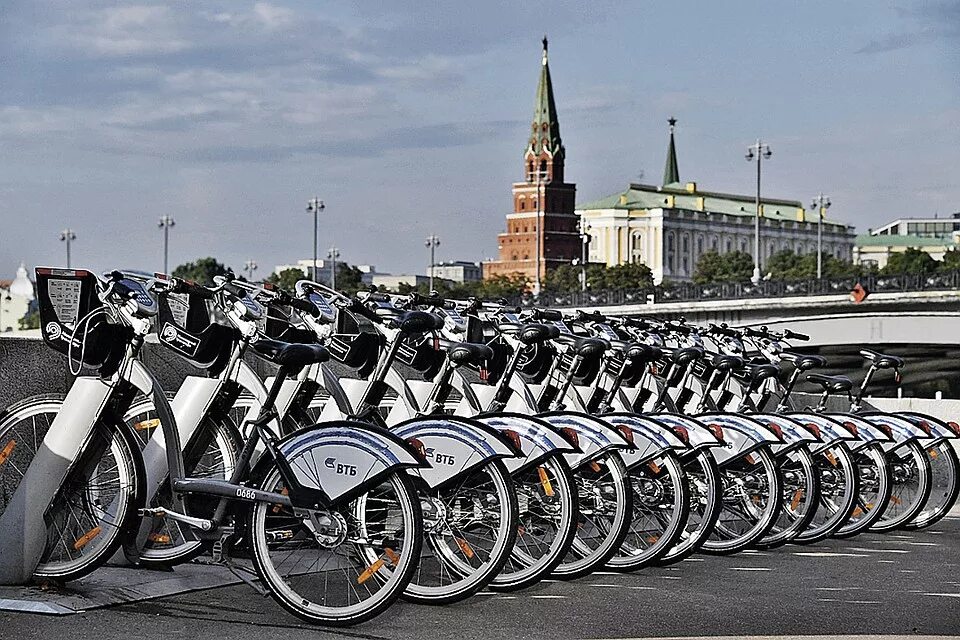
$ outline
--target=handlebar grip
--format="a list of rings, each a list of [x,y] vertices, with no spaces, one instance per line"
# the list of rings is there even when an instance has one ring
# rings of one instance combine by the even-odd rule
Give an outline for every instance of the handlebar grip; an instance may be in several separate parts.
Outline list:
[[[176,279],[174,286],[170,289],[175,293],[184,293],[202,298],[203,299],[211,299],[214,297],[214,293],[205,287],[197,284],[189,280],[181,279]]]
[[[788,329],[784,330],[784,336],[789,339],[792,339],[804,341],[810,341],[810,336],[803,334],[794,332]]]
[[[296,310],[306,313],[314,317],[319,317],[320,312],[316,305],[311,301],[303,299],[286,296],[284,303]]]
[[[376,292],[371,292],[367,294],[366,301],[377,302],[383,302],[390,303],[392,302],[391,297],[387,294],[380,293]]]
[[[759,330],[749,327],[744,327],[743,330],[744,334],[751,337],[766,337],[768,332]]]
[[[540,320],[553,321],[563,321],[563,316],[560,311],[551,309],[537,309],[535,312],[535,317]]]

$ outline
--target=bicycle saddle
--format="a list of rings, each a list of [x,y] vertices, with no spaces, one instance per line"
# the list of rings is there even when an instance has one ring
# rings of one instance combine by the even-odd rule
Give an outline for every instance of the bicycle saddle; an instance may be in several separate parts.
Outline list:
[[[687,347],[670,350],[664,350],[677,366],[682,367],[686,366],[704,356],[704,352],[702,348],[698,347]]]
[[[827,362],[824,357],[816,355],[806,355],[785,351],[779,355],[782,359],[791,363],[795,367],[801,371],[805,371],[811,369],[825,367]]]
[[[644,363],[653,362],[657,360],[662,356],[662,352],[660,348],[655,346],[634,342],[627,344],[623,351],[625,357],[637,363]]]
[[[756,364],[750,365],[749,369],[751,380],[755,385],[769,378],[775,378],[779,376],[780,372],[779,368],[775,365],[767,363],[762,364]]]
[[[727,372],[744,367],[744,359],[738,356],[720,354],[715,356],[712,361],[712,364],[714,368],[721,372]]]
[[[456,364],[479,364],[483,362],[492,360],[494,356],[493,349],[484,344],[478,343],[470,343],[464,342],[452,346],[448,351],[448,357],[450,361]]]
[[[330,354],[324,347],[316,344],[289,343],[276,340],[262,339],[251,344],[258,355],[280,366],[293,369],[329,360]]]
[[[600,356],[609,347],[609,343],[605,340],[598,338],[579,338],[573,345],[574,352],[582,358],[587,359]]]
[[[853,385],[851,379],[845,376],[831,376],[819,374],[810,374],[806,376],[806,380],[812,383],[819,385],[824,391],[847,392],[851,390]]]
[[[525,344],[532,344],[546,342],[547,340],[556,339],[560,334],[559,328],[554,325],[548,325],[536,323],[529,323],[521,326],[517,334],[518,339]]]
[[[861,349],[859,353],[863,357],[869,361],[879,369],[896,368],[900,368],[904,366],[904,360],[898,356],[887,355],[867,349]]]
[[[427,312],[414,310],[405,312],[398,318],[398,327],[401,332],[408,334],[423,333],[429,331],[437,330],[443,328],[443,320],[435,314]]]

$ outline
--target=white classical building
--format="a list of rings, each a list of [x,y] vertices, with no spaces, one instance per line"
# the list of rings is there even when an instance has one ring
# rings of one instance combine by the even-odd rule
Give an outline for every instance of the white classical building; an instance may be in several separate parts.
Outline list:
[[[755,196],[701,190],[695,182],[680,183],[673,129],[675,120],[671,119],[670,138],[663,185],[631,184],[623,191],[576,207],[589,239],[589,261],[612,266],[629,262],[646,264],[651,270],[655,281],[690,281],[699,259],[706,252],[728,253],[738,251],[754,255]],[[773,254],[785,250],[803,254],[817,252],[817,211],[808,212],[799,201],[763,197],[761,201],[760,250],[761,264]],[[854,241],[853,227],[825,218],[822,225],[822,251],[845,260],[851,260]]]
[[[19,322],[31,310],[31,304],[35,297],[33,283],[28,276],[25,266],[22,262],[16,272],[16,277],[12,280],[0,280],[0,333],[19,332],[20,328]]]
[[[960,213],[955,213],[948,218],[904,218],[895,220],[856,238],[854,250],[854,263],[883,268],[887,263],[891,255],[904,252],[908,249],[918,249],[928,253],[934,260],[942,260],[948,251],[960,250]]]

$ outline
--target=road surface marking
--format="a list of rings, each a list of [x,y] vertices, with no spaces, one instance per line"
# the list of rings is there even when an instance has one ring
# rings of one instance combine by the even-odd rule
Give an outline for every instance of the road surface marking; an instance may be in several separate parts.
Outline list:
[[[847,547],[845,548],[851,551],[855,551],[871,553],[883,553],[904,554],[908,554],[912,552],[908,550],[896,549],[875,549],[860,547]]]
[[[531,598],[536,599],[566,599],[568,596],[560,595],[532,595]]]
[[[758,571],[763,572],[770,571],[772,570],[768,568],[758,567],[732,567],[729,569],[737,571]]]
[[[921,595],[930,596],[945,597],[960,598],[960,593],[936,593],[928,592]]]
[[[866,554],[840,553],[839,552],[793,552],[791,555],[807,557],[867,557]]]

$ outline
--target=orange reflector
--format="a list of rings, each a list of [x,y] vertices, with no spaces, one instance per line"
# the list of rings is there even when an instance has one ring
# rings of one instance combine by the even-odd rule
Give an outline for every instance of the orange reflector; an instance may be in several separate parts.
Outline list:
[[[524,535],[525,533],[525,527],[521,526],[518,526],[518,535]]]
[[[776,423],[771,422],[767,424],[768,429],[776,435],[778,439],[783,440],[784,438],[782,428]]]
[[[859,507],[856,507],[852,513],[853,518],[854,517],[860,517],[864,513],[862,509],[858,506]]]
[[[749,464],[751,465],[755,464],[754,458],[752,454],[747,454],[745,457],[745,461]]]
[[[661,470],[661,467],[654,461],[649,461],[648,466],[655,475],[659,474]]]
[[[8,458],[9,458],[16,446],[16,441],[11,439],[4,447],[0,452],[0,465],[4,464]]]
[[[541,484],[544,490],[545,495],[549,497],[554,497],[554,491],[550,480],[544,467],[540,466],[542,467],[538,467],[538,473]]]
[[[842,424],[853,436],[858,437],[858,428],[856,424],[852,422],[847,421],[842,423]]]
[[[818,425],[813,423],[807,423],[803,425],[817,438],[821,438],[821,431]]]
[[[685,444],[689,444],[690,440],[689,436],[689,432],[687,428],[683,426],[678,425],[674,425],[673,430],[676,436]]]
[[[960,437],[960,424],[953,421],[946,422],[946,424],[951,431],[957,436]]]
[[[723,430],[721,426],[716,424],[710,424],[706,425],[708,430],[710,430],[716,438],[722,442],[724,438],[723,437]]]
[[[590,468],[593,472],[598,473],[602,470],[600,466],[597,462],[593,461],[592,460],[589,464]]]
[[[935,448],[932,448],[928,450],[928,451],[931,458],[936,459],[940,456],[939,455]]]
[[[396,552],[390,548],[384,548],[384,554],[390,561],[395,566],[399,565],[400,557]]]
[[[384,558],[380,558],[362,572],[357,579],[357,584],[363,584],[378,571],[384,566],[385,562]]]
[[[756,494],[750,497],[755,504],[759,504],[761,500],[761,498],[759,495]]]
[[[831,465],[832,466],[836,467],[838,463],[837,462],[835,455],[830,452],[825,452],[825,456]]]
[[[98,526],[92,529],[82,536],[74,543],[73,548],[78,551],[80,550],[102,532],[102,528]]]
[[[160,425],[160,421],[157,417],[153,419],[145,420],[134,424],[134,428],[139,431],[153,429]]]
[[[276,504],[271,509],[272,513],[278,513],[282,510],[282,505]],[[281,495],[286,496],[290,495],[288,489],[285,487],[281,489]]]
[[[648,536],[646,540],[648,544],[654,544],[659,541],[659,537],[657,536]]]
[[[468,559],[472,559],[474,555],[472,548],[466,540],[458,537],[454,537],[460,549]]]
[[[901,505],[902,501],[896,496],[891,496],[889,501],[896,505]]]
[[[802,499],[804,492],[802,489],[798,489],[795,493],[791,501],[790,506],[791,510],[796,511]]]
[[[148,540],[155,543],[165,544],[170,542],[171,539],[169,535],[156,533],[152,533],[148,535]]]
[[[925,432],[928,436],[932,434],[932,428],[928,421],[921,420],[917,422],[917,426]]]

